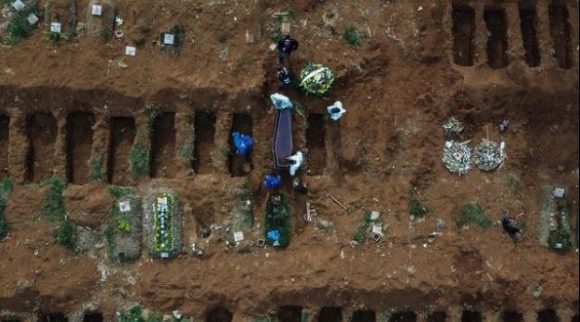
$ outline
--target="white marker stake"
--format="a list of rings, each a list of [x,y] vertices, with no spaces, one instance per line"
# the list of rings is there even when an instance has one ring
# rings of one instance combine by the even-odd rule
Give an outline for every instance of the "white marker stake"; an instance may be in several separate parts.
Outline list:
[[[93,5],[92,8],[91,12],[93,16],[101,16],[102,14],[102,6],[100,5]]]
[[[175,36],[172,34],[164,34],[164,39],[163,41],[165,45],[174,45],[175,43]]]
[[[57,22],[52,22],[50,26],[50,31],[54,33],[61,33],[62,27],[61,23]]]
[[[136,47],[131,46],[127,46],[125,52],[126,55],[129,56],[136,56]]]
[[[21,0],[17,0],[11,4],[13,8],[17,11],[19,11],[25,8],[26,6]]]

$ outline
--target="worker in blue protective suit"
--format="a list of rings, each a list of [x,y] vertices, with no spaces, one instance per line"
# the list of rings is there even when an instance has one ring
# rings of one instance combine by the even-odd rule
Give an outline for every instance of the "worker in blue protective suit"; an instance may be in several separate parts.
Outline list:
[[[232,136],[234,148],[236,153],[237,154],[246,159],[247,159],[252,151],[254,143],[252,138],[251,137],[237,132],[233,132]]]
[[[280,176],[275,174],[266,174],[264,178],[262,185],[267,191],[272,191],[276,190],[280,188],[282,184],[282,180]]]

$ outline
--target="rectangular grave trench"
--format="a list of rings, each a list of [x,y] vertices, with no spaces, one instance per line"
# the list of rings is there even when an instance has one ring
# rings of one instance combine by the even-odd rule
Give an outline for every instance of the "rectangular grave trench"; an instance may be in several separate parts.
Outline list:
[[[525,60],[529,67],[538,67],[541,62],[541,58],[538,39],[537,37],[538,23],[538,18],[536,8],[533,6],[527,6],[521,3],[519,5],[520,24],[521,26],[522,39],[525,52]]]
[[[308,126],[306,130],[306,140],[308,151],[308,158],[307,163],[309,175],[323,175],[326,164],[326,149],[325,145],[326,139],[326,130],[324,116],[323,114],[310,114],[308,117]]]
[[[350,322],[376,322],[376,316],[375,311],[369,310],[358,310],[353,313]]]
[[[473,66],[474,62],[475,44],[474,40],[475,36],[475,9],[465,6],[460,6],[454,3],[452,12],[453,26],[453,32],[454,42],[453,46],[454,58],[454,63],[461,66]]]
[[[494,69],[505,68],[508,64],[508,48],[507,25],[507,20],[505,10],[493,8],[487,8],[484,13],[484,20],[485,20],[488,32],[487,50],[488,62],[489,66]]]
[[[406,311],[404,312],[398,312],[392,315],[391,319],[389,320],[392,322],[416,322],[417,320],[417,314],[411,311]]]
[[[571,26],[569,20],[569,13],[568,9],[563,1],[553,1],[549,6],[550,31],[554,46],[554,56],[558,62],[559,67],[565,69],[569,69],[573,67],[572,52]]]
[[[303,308],[299,306],[284,306],[279,308],[277,316],[277,321],[282,322],[302,322],[302,314]]]
[[[342,313],[342,309],[339,307],[324,307],[318,312],[317,317],[317,321],[320,322],[331,322],[342,321],[343,317]]]
[[[0,112],[0,179],[8,177],[9,155],[9,134],[10,120],[9,116]]]
[[[67,136],[67,142],[66,146],[67,156],[67,164],[66,171],[68,181],[75,184],[86,184],[89,180],[89,167],[88,162],[91,157],[95,122],[95,114],[88,112],[75,112],[68,115],[66,128]]]
[[[502,313],[502,317],[501,321],[506,322],[522,322],[524,321],[524,317],[522,313],[521,312],[513,311],[505,311]]]
[[[83,317],[83,322],[103,322],[104,320],[103,316],[101,313],[97,312],[91,312],[89,313],[85,313]]]
[[[437,311],[430,314],[427,319],[427,322],[445,322],[447,319],[447,313],[444,311]]]
[[[9,315],[11,316],[4,316],[0,317],[0,322],[21,322],[21,319],[16,316],[15,316]]]
[[[26,164],[26,178],[28,182],[39,183],[51,176],[54,166],[55,143],[57,138],[58,130],[57,121],[51,113],[45,112],[39,112],[28,116],[26,120],[27,136],[29,144],[27,153]]]
[[[461,322],[482,322],[483,320],[481,312],[477,311],[463,311],[461,319]]]
[[[195,173],[202,174],[207,174],[212,172],[212,153],[215,147],[216,115],[211,112],[199,111],[195,113],[194,128],[195,135],[194,146],[194,153],[193,168]]]
[[[233,116],[232,125],[229,138],[229,144],[233,147],[232,133],[236,132],[253,137],[253,123],[251,115],[240,113],[235,113]],[[249,160],[245,160],[241,157],[232,152],[229,156],[228,161],[228,166],[230,173],[233,177],[242,177],[248,175],[252,168],[252,164],[251,157]]]
[[[130,181],[130,170],[128,157],[136,135],[136,127],[134,118],[126,117],[114,117],[109,120],[110,128],[110,133],[107,174],[109,183],[116,185],[128,185]]]
[[[68,322],[68,319],[64,313],[57,312],[59,313],[56,313],[40,314],[38,321],[41,322]]]
[[[538,322],[560,322],[560,320],[555,310],[551,309],[545,309],[543,310],[538,312],[537,319]]]
[[[164,112],[155,119],[151,136],[151,178],[173,178],[177,171],[175,159],[176,153],[175,149],[176,145],[175,114],[174,112]]]

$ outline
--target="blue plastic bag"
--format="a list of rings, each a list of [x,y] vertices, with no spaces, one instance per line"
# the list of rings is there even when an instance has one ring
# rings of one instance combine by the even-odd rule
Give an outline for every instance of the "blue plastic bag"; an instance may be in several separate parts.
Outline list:
[[[272,175],[265,175],[263,183],[263,187],[267,190],[271,191],[277,189],[281,188],[282,181],[280,176]]]
[[[273,240],[271,241],[278,242],[280,240],[281,236],[280,232],[277,230],[271,230],[273,231],[269,231],[267,234],[268,239]]]
[[[249,136],[241,134],[235,131],[232,135],[234,147],[236,151],[237,154],[245,158],[247,158],[250,154],[253,148],[253,139]]]

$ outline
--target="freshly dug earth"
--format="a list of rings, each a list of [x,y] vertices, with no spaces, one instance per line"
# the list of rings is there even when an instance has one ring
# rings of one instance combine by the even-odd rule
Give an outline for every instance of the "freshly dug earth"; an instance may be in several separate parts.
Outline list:
[[[495,314],[505,309],[530,312],[548,308],[578,311],[579,262],[577,253],[557,253],[539,246],[537,237],[542,185],[551,183],[567,188],[573,210],[570,222],[575,228],[578,211],[578,2],[563,1],[569,20],[550,23],[549,16],[566,17],[549,9],[547,1],[539,0],[536,8],[540,66],[531,69],[520,26],[516,1],[497,2],[505,17],[503,26],[487,26],[481,2],[458,1],[459,6],[473,8],[473,26],[459,26],[458,39],[467,43],[455,44],[452,1],[420,0],[396,1],[368,0],[149,1],[121,0],[115,3],[125,37],[106,43],[83,34],[69,42],[44,41],[41,31],[14,47],[0,47],[0,115],[10,115],[0,119],[0,177],[11,176],[15,184],[6,213],[10,236],[0,243],[0,313],[64,312],[68,314],[88,309],[104,313],[106,321],[114,320],[114,312],[135,304],[165,313],[178,309],[190,317],[228,316],[217,306],[227,307],[237,321],[270,314],[283,306],[301,306],[315,311],[326,306],[381,311],[427,311],[457,307]],[[262,227],[267,193],[260,188],[261,177],[272,168],[271,136],[275,121],[268,95],[278,91],[276,69],[277,54],[268,48],[278,23],[272,14],[290,9],[290,32],[300,40],[300,49],[290,57],[289,66],[296,73],[309,61],[326,64],[338,74],[334,90],[325,98],[310,97],[293,89],[283,91],[302,107],[294,117],[294,142],[296,149],[311,148],[311,170],[302,176],[310,191],[306,197],[293,192],[286,181],[283,189],[290,201],[294,230],[290,246],[283,250],[258,248],[237,252],[225,248],[225,238],[209,226],[222,224],[236,206],[238,189],[249,188],[253,198],[256,231]],[[145,254],[137,263],[114,264],[106,256],[105,230],[111,205],[107,184],[90,178],[133,186],[142,196],[151,185],[174,189],[183,205],[183,254],[172,261],[151,261]],[[507,158],[502,168],[488,173],[475,170],[463,178],[449,173],[440,160],[445,140],[441,127],[452,115],[467,125],[462,137],[474,147],[484,138],[506,141]],[[53,243],[56,225],[40,215],[47,189],[37,183],[52,174],[70,178],[64,198],[71,220],[80,227],[90,227],[91,242],[84,241],[77,255]],[[497,224],[487,231],[474,226],[461,232],[454,224],[465,203],[478,202],[494,223],[507,214],[524,227],[524,238],[515,244]],[[251,173],[245,176],[239,159],[232,164],[230,141],[234,113],[251,115],[255,145]],[[382,240],[353,247],[350,242],[366,211],[377,210],[388,228]],[[136,140],[151,148],[151,172],[133,179],[128,172],[129,148]],[[157,35],[177,25],[184,29],[182,46],[176,56],[160,52]],[[430,210],[423,221],[412,221],[407,209],[412,189]],[[335,100],[341,100],[348,111],[339,123],[308,116],[322,114]],[[362,46],[350,46],[342,37],[348,26],[355,26],[362,38]],[[307,201],[326,224],[317,226],[303,220]],[[204,247],[206,256],[200,260],[184,251],[194,242]],[[438,218],[446,222],[441,234],[430,244],[426,238],[435,230]],[[89,3],[83,0],[76,6],[81,25]],[[510,120],[510,130],[500,135],[496,126],[504,119]],[[123,56],[126,45],[137,45],[137,57]],[[152,105],[165,114],[149,125]],[[493,57],[488,57],[488,30],[493,30]],[[35,162],[27,162],[33,150]],[[328,197],[337,199],[347,211]]]

